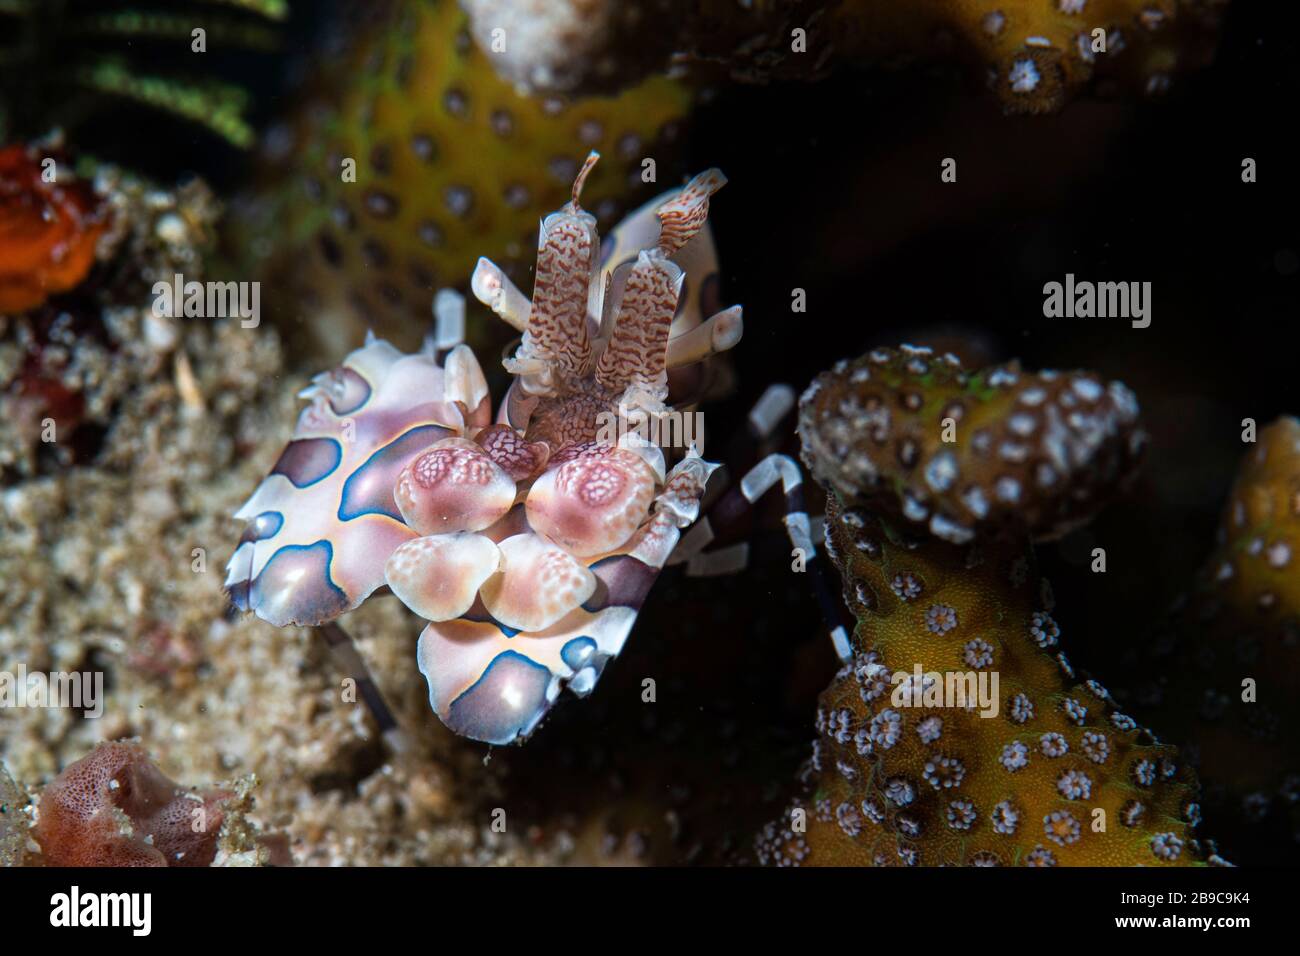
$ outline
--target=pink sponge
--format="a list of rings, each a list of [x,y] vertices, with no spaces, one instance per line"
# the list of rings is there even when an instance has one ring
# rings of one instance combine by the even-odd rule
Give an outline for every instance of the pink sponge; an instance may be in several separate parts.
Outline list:
[[[105,742],[68,767],[43,790],[32,835],[41,847],[46,865],[80,867],[129,866],[207,866],[213,861],[224,816],[222,805],[236,795],[227,790],[186,791],[161,773],[141,746],[128,742]]]

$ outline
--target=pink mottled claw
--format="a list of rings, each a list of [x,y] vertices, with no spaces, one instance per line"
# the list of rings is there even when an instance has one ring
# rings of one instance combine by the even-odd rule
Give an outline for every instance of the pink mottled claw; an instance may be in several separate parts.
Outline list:
[[[527,632],[541,631],[552,626],[592,596],[596,587],[596,576],[583,564],[570,554],[536,534],[527,533],[506,538],[499,546],[502,562],[501,571],[483,584],[480,592],[484,605],[492,616],[508,627]]]
[[[686,274],[670,257],[699,233],[708,218],[709,196],[725,183],[725,177],[715,168],[698,175],[660,207],[657,213],[662,229],[656,247],[640,251],[634,263],[623,264],[613,275],[610,298],[606,305],[615,315],[611,337],[596,363],[595,377],[603,388],[614,390],[634,385],[645,389],[661,402],[667,392],[666,373],[669,362],[669,340]],[[738,316],[723,318],[720,324],[724,343],[728,336],[738,338]],[[697,345],[691,344],[687,350],[699,353],[699,358],[707,357],[712,347],[712,333]]]
[[[707,218],[710,196],[727,183],[726,177],[717,168],[711,168],[697,175],[675,196],[659,208],[658,214],[661,224],[661,231],[658,246],[665,256],[671,256],[694,237],[699,232]]]
[[[501,558],[497,545],[484,535],[464,532],[421,537],[408,541],[392,552],[385,567],[386,581],[395,595],[420,616],[432,621],[445,621],[457,618],[469,611],[482,584],[498,570]]]
[[[627,541],[648,516],[657,485],[654,470],[641,456],[630,450],[594,442],[564,450],[533,485],[526,500],[527,517],[533,528],[577,556],[586,557],[614,550]]]
[[[721,465],[707,462],[692,448],[686,457],[671,470],[663,491],[656,500],[655,507],[656,513],[669,515],[679,528],[686,528],[695,522],[699,515],[700,502],[710,477]]]
[[[394,497],[406,523],[420,535],[430,535],[483,530],[504,516],[514,502],[516,491],[515,481],[476,443],[462,438],[448,438],[433,445],[403,468],[395,484]]]
[[[529,442],[509,425],[499,423],[485,428],[475,436],[475,440],[485,451],[494,462],[516,481],[525,481],[540,473],[550,457],[550,450],[546,442]]]

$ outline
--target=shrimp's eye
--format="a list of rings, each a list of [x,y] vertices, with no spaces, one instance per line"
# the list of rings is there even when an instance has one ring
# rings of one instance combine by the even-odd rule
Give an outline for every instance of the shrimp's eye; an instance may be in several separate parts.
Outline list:
[[[612,551],[627,541],[646,518],[655,494],[656,476],[650,465],[638,455],[625,449],[592,443],[557,455],[558,465],[550,468],[535,482],[528,494],[526,506],[529,523],[537,531],[575,555],[585,557]]]
[[[422,536],[484,530],[507,513],[515,501],[516,483],[479,445],[466,439],[449,438],[435,444],[409,463],[399,475],[394,487],[394,498],[407,524]]]

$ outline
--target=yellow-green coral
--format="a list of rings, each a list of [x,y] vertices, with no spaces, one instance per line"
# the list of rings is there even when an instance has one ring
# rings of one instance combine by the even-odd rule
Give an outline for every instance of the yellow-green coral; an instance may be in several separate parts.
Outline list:
[[[932,539],[911,546],[862,510],[840,508],[833,499],[829,516],[832,551],[859,622],[854,635],[855,656],[822,696],[818,716],[819,736],[809,770],[809,790],[791,809],[805,811],[806,832],[796,832],[794,812],[762,834],[757,848],[764,863],[799,862],[811,865],[1182,865],[1198,861],[1202,852],[1193,830],[1199,818],[1195,778],[1173,748],[1161,744],[1113,705],[1103,686],[1077,676],[1060,649],[1059,629],[1048,610],[1051,602],[1025,539],[969,549]],[[960,675],[971,708],[950,697],[938,706],[921,706],[945,689],[950,675]],[[985,681],[987,708],[977,704],[980,679]]]
[[[674,181],[666,144],[691,105],[691,91],[661,75],[617,95],[572,100],[523,97],[496,75],[486,54],[470,40],[465,16],[451,0],[408,0],[360,30],[356,43],[298,115],[293,146],[283,142],[269,165],[292,173],[279,203],[265,207],[262,227],[282,254],[288,297],[300,318],[339,352],[352,345],[361,321],[401,345],[415,346],[426,329],[434,288],[466,284],[479,255],[490,257],[524,284],[537,242],[537,210],[557,207],[567,198],[575,174],[590,149],[604,157],[585,185],[584,202],[607,228],[640,191],[661,189]],[[642,183],[643,160],[654,159],[658,186]],[[355,324],[337,321],[341,314],[360,320]],[[354,182],[345,167],[355,165]]]
[[[884,0],[846,0],[833,11],[833,28],[838,58],[856,61],[890,62],[901,57],[924,59],[957,56],[986,70],[989,85],[1008,112],[1044,112],[1059,109],[1070,97],[1095,79],[1111,79],[1144,93],[1161,93],[1176,74],[1204,65],[1213,54],[1216,24],[1227,0],[971,0],[910,0],[906,4]],[[1105,47],[1093,36],[1101,30]]]
[[[1195,754],[1215,817],[1251,855],[1275,853],[1274,838],[1291,839],[1300,831],[1300,761],[1291,731],[1300,721],[1300,501],[1300,421],[1286,416],[1263,429],[1243,461],[1221,518],[1215,551],[1205,565],[1199,587],[1178,610],[1167,631],[1155,641],[1154,674],[1140,698],[1150,703],[1172,739],[1188,744]],[[1272,820],[1282,832],[1266,826]]]
[[[1104,685],[1076,673],[1063,651],[1050,588],[1037,571],[1030,536],[1041,531],[1042,517],[1031,511],[1017,527],[1012,514],[974,543],[931,534],[907,522],[897,502],[889,504],[881,449],[894,450],[895,433],[876,416],[859,428],[865,397],[874,396],[891,413],[903,403],[909,423],[933,402],[936,432],[959,370],[955,360],[937,361],[927,350],[879,351],[855,363],[841,363],[806,392],[800,409],[804,455],[815,474],[833,476],[828,498],[826,548],[841,574],[846,603],[857,618],[850,659],[820,699],[814,753],[803,775],[804,789],[781,819],[770,823],[755,843],[760,863],[826,865],[1185,865],[1218,858],[1194,834],[1200,817],[1196,776],[1179,754],[1118,708]],[[1043,380],[1019,374],[1003,386],[1012,398],[983,405],[983,427],[1000,429],[1025,408],[1058,408],[1071,383],[1092,383],[1076,397],[1095,415],[1108,392],[1084,373]],[[1109,443],[1121,450],[1136,427],[1135,406],[1123,429],[1095,431],[1089,450],[1103,457]],[[847,479],[840,467],[857,454],[882,465]],[[1063,472],[1064,490],[1097,486]],[[987,376],[972,375],[960,388],[988,388]],[[969,455],[970,431],[954,448],[957,456]]]

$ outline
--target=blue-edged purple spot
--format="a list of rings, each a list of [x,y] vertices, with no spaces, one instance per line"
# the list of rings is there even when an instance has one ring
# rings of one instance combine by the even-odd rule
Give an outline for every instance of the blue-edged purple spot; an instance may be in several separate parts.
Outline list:
[[[565,643],[560,652],[562,660],[574,671],[578,671],[590,662],[598,646],[595,640],[586,636],[581,636],[572,639]]]
[[[400,521],[402,517],[393,497],[393,488],[399,473],[413,457],[438,441],[452,435],[451,430],[435,425],[424,425],[413,428],[375,452],[349,476],[344,484],[338,514],[340,521],[348,521],[367,514],[382,514]]]
[[[332,581],[330,574],[333,550],[329,542],[322,540],[310,545],[284,545],[276,551],[252,583],[248,603],[263,619],[276,626],[298,625],[315,626],[335,618],[349,609],[349,601],[346,594]]]
[[[305,488],[325,478],[339,466],[342,458],[342,447],[335,438],[309,438],[291,441],[285,448],[270,473],[283,475],[297,488]]]
[[[358,410],[369,400],[371,393],[371,386],[358,372],[346,367],[339,367],[329,372],[324,386],[331,409],[337,415],[346,415]]]
[[[483,742],[503,745],[530,734],[549,707],[548,689],[553,678],[549,669],[514,651],[504,651],[494,658],[474,684],[452,702],[449,708],[446,723],[455,732]]]
[[[275,511],[267,511],[259,514],[249,522],[240,538],[240,543],[258,541],[270,538],[277,534],[284,524],[284,518],[282,513]]]

